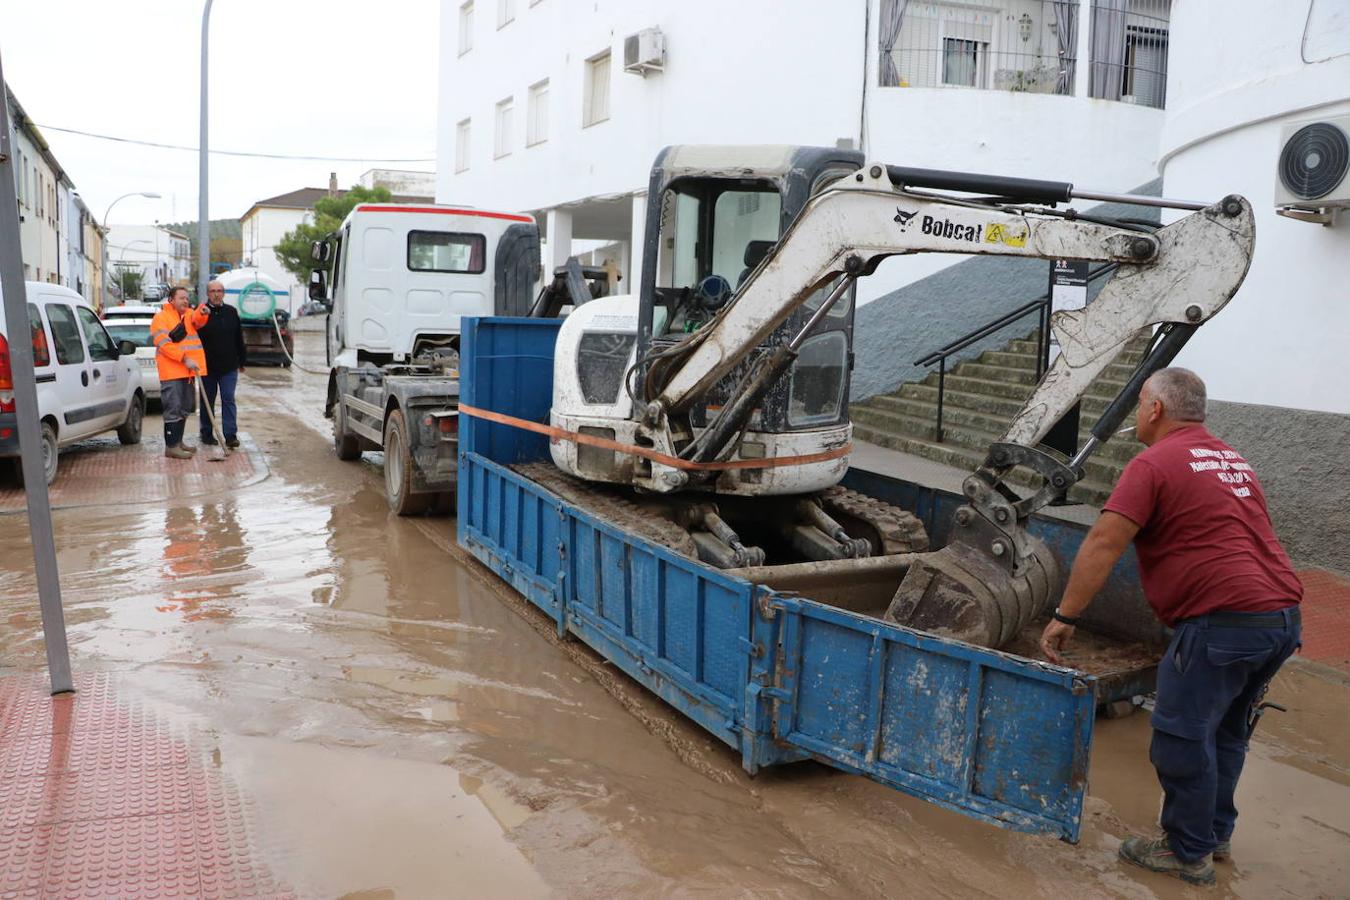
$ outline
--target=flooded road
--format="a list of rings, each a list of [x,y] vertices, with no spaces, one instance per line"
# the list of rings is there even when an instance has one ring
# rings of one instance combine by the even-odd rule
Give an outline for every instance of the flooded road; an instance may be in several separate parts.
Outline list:
[[[550,623],[454,546],[453,519],[397,519],[384,504],[378,453],[354,464],[337,461],[322,408],[324,378],[293,370],[253,368],[240,383],[241,422],[265,460],[269,476],[247,487],[183,499],[58,510],[54,517],[75,670],[109,672],[156,714],[196,734],[215,766],[253,800],[272,869],[305,896],[367,898],[675,895],[1005,897],[1350,897],[1350,685],[1336,673],[1291,665],[1270,695],[1291,710],[1265,717],[1242,782],[1235,863],[1221,864],[1219,888],[1208,892],[1116,863],[1116,848],[1126,834],[1152,831],[1161,797],[1148,757],[1147,716],[1098,723],[1082,844],[1075,846],[987,827],[857,777],[808,763],[746,776],[737,757],[583,647],[559,642]],[[0,673],[42,670],[43,651],[23,515],[0,515]],[[320,336],[300,333],[301,363],[322,369]]]

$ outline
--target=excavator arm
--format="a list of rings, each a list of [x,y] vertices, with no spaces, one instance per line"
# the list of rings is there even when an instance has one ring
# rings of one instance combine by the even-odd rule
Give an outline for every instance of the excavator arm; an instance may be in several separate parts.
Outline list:
[[[925,251],[1116,263],[1114,276],[1088,308],[1053,315],[1051,326],[1063,350],[1010,426],[1003,443],[1032,448],[1082,395],[1093,379],[1119,354],[1128,338],[1144,326],[1175,323],[1185,336],[1222,309],[1243,281],[1252,253],[1255,220],[1248,202],[1234,195],[1154,232],[1110,225],[1020,203],[969,201],[914,191],[912,171],[873,163],[812,198],[780,241],[721,312],[648,373],[640,415],[643,434],[659,451],[703,462],[726,457],[758,397],[788,367],[811,330],[853,281],[870,273],[887,257]],[[720,419],[695,439],[682,419],[685,412],[734,369],[802,304],[841,275],[835,289],[796,336],[748,375],[736,399],[724,407]],[[1070,199],[1070,185],[927,172],[948,177],[924,182],[964,190],[1007,188],[1043,203]],[[647,489],[674,491],[686,484],[686,471],[655,465]],[[1169,344],[1173,356],[1181,348],[1175,337]]]
[[[1062,351],[980,468],[963,481],[966,504],[957,510],[946,547],[915,558],[885,615],[900,624],[989,646],[1001,646],[1045,612],[1059,594],[1060,570],[1053,554],[1025,528],[1031,513],[1065,494],[1082,475],[1082,464],[1098,445],[1110,438],[1133,405],[1147,376],[1168,364],[1198,327],[1220,311],[1242,284],[1254,249],[1254,215],[1247,200],[1232,195],[1212,205],[1167,203],[1195,211],[1159,230],[1136,229],[1035,206],[1070,200],[1072,186],[900,169],[872,163],[811,199],[782,239],[715,319],[645,369],[638,432],[660,451],[698,462],[726,459],[766,390],[789,369],[801,344],[856,279],[874,271],[881,260],[901,253],[942,252],[1115,263],[1115,274],[1086,308],[1053,314],[1050,327]],[[1159,325],[1152,349],[1094,427],[1091,438],[1067,464],[1035,447],[1139,329]],[[753,365],[715,419],[695,436],[686,412],[819,290],[833,282],[834,288],[796,335]],[[661,493],[680,489],[690,477],[686,470],[654,463],[642,487]],[[1006,484],[1006,476],[1019,465],[1041,474],[1043,487],[1022,498]],[[965,200],[914,190],[919,187],[991,193],[1003,199]]]

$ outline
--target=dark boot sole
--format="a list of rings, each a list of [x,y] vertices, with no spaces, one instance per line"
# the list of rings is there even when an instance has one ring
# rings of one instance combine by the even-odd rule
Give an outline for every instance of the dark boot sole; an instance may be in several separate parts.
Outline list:
[[[1120,859],[1141,868],[1162,874],[1175,875],[1187,883],[1204,886],[1216,884],[1216,873],[1210,873],[1206,876],[1191,874],[1177,868],[1152,865],[1121,852],[1117,854]]]

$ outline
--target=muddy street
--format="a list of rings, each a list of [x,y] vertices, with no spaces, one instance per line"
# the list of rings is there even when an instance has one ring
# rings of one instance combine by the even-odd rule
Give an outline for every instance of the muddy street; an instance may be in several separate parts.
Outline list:
[[[1075,846],[989,827],[857,777],[808,763],[747,777],[735,756],[579,644],[559,642],[553,624],[456,548],[451,518],[399,519],[386,508],[378,453],[351,464],[336,459],[322,407],[325,379],[295,370],[250,368],[240,385],[240,423],[266,476],[239,486],[199,493],[190,478],[175,498],[150,501],[110,483],[107,503],[91,498],[55,512],[65,606],[75,669],[81,677],[101,677],[136,704],[137,718],[184,735],[193,752],[253,805],[253,843],[274,875],[304,897],[738,895],[808,897],[908,896],[1141,897],[1204,896],[1206,892],[1116,862],[1122,837],[1152,830],[1161,797],[1149,759],[1146,714],[1098,723],[1082,842]],[[1243,777],[1234,863],[1222,864],[1215,897],[1350,897],[1350,680],[1329,669],[1291,663],[1270,695],[1290,710],[1265,717]],[[0,674],[41,673],[44,657],[25,516],[0,514]],[[300,363],[322,369],[321,335],[297,334]],[[158,454],[158,417],[149,418],[141,454]],[[106,438],[71,452],[69,460],[110,450]]]

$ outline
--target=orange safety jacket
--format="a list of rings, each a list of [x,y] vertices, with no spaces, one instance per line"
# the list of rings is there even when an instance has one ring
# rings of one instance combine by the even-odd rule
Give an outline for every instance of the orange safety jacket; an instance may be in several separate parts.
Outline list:
[[[152,342],[156,348],[156,364],[160,381],[190,378],[191,374],[184,362],[187,357],[196,362],[199,376],[207,374],[204,349],[196,330],[208,321],[210,314],[203,309],[205,303],[181,317],[171,303],[166,302],[152,320],[150,330]],[[182,339],[177,341],[172,340],[174,330],[182,323],[183,328]]]

